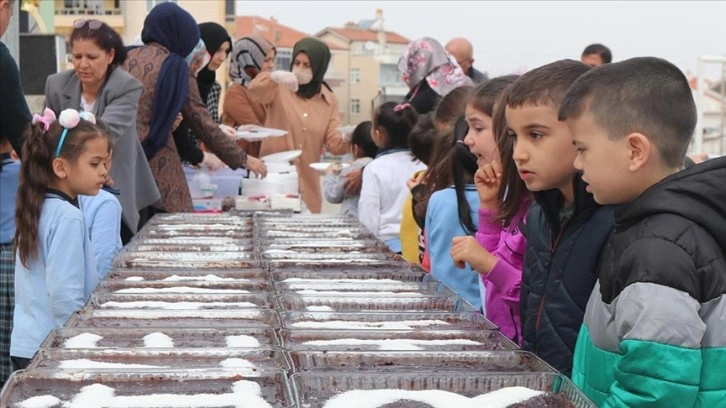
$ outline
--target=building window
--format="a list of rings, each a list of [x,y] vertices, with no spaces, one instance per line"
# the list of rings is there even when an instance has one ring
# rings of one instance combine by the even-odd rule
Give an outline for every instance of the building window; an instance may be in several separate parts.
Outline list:
[[[277,69],[284,70],[290,70],[292,62],[292,51],[288,50],[283,50],[285,51],[278,50],[275,64]]]
[[[149,10],[149,11],[158,4],[161,3],[166,2],[170,2],[177,3],[177,0],[147,0],[147,10]]]
[[[360,114],[360,99],[351,99],[351,114]]]
[[[352,84],[357,84],[361,82],[361,76],[360,69],[358,68],[352,68],[351,71],[351,78],[350,80]]]

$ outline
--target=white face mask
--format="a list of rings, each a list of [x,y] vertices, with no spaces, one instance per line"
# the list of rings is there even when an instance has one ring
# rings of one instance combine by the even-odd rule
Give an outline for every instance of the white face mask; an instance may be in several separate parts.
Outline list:
[[[293,67],[292,72],[296,77],[298,81],[298,84],[303,85],[309,84],[313,78],[312,70],[309,68],[305,68]]]

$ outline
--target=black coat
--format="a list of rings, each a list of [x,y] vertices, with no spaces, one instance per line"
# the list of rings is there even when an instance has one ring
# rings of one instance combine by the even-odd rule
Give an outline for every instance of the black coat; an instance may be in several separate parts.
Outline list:
[[[527,248],[525,256],[521,290],[521,314],[523,330],[523,348],[535,353],[558,370],[569,375],[572,369],[572,358],[587,302],[597,279],[596,269],[601,251],[610,235],[614,224],[612,208],[599,206],[585,189],[586,185],[578,174],[573,178],[575,206],[572,216],[560,226],[559,217],[563,198],[559,189],[535,193],[536,202],[528,212],[526,227]]]

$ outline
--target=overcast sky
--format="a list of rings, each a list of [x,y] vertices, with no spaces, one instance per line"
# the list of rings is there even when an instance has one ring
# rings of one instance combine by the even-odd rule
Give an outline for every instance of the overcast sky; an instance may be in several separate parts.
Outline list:
[[[413,39],[429,35],[444,43],[453,37],[460,36],[470,39],[474,46],[475,67],[492,75],[497,75],[523,71],[562,58],[578,58],[586,45],[595,42],[603,43],[612,50],[615,61],[637,56],[653,55],[667,59],[680,67],[695,74],[699,55],[726,55],[726,1],[625,1],[621,2],[569,1],[510,1],[506,2],[492,1],[477,2],[471,1],[257,1],[237,0],[237,15],[256,15],[267,18],[274,16],[281,23],[313,35],[327,26],[343,26],[346,22],[374,18],[376,8],[383,8],[386,29]],[[712,66],[707,73],[713,80],[721,77],[720,70]]]

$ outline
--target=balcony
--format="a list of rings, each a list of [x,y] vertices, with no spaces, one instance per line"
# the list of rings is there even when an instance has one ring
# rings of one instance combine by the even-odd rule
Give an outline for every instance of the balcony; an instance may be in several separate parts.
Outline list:
[[[97,19],[104,22],[117,31],[122,32],[125,24],[121,2],[116,0],[66,0],[62,1],[56,0],[55,5],[55,27],[57,32],[64,33],[70,33],[73,28],[73,22],[78,19]]]

